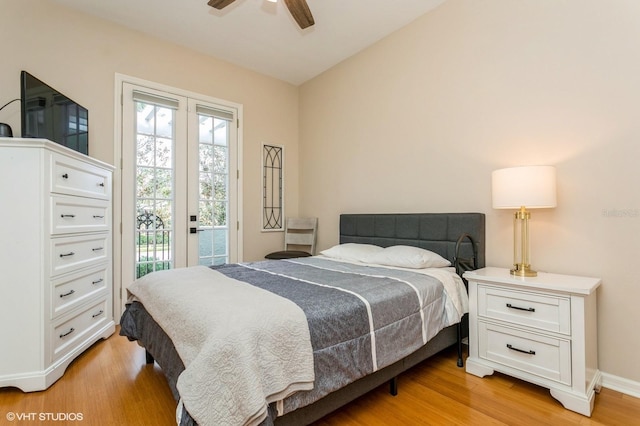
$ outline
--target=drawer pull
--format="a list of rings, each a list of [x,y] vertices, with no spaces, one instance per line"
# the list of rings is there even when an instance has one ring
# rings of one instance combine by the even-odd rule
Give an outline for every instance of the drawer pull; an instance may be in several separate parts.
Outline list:
[[[100,283],[104,281],[104,279],[100,278],[100,279],[93,281],[92,280],[92,285],[95,285]]]
[[[511,350],[526,354],[531,355],[535,355],[535,351],[531,350],[528,351],[513,347],[511,344],[507,344],[506,347]]]
[[[62,175],[63,180],[64,179],[68,179],[69,177],[67,173],[66,173]]]
[[[104,182],[100,182],[98,185],[98,186],[103,187],[105,186]]]
[[[92,315],[92,318],[95,318],[101,316],[104,312],[104,310],[101,310],[97,313]]]
[[[93,218],[97,219],[101,219],[105,217],[104,215],[93,215]]]
[[[513,309],[530,312],[535,312],[535,308],[524,308],[516,306],[514,306],[509,303],[507,303],[506,306],[511,309]]]
[[[61,258],[64,257],[72,256],[76,253],[72,252],[68,252],[70,253],[64,253],[59,255]]]
[[[75,289],[74,291],[73,289],[68,292],[64,294],[60,294],[60,298],[63,298],[71,295],[75,293]]]
[[[92,248],[92,251],[97,252],[95,251],[100,251],[104,249],[103,247],[100,247],[96,248]]]
[[[75,215],[73,214],[61,214],[61,217],[64,218],[75,218]]]
[[[66,333],[63,333],[58,336],[61,338],[63,338],[69,335],[75,331],[75,329],[74,328],[70,328]]]

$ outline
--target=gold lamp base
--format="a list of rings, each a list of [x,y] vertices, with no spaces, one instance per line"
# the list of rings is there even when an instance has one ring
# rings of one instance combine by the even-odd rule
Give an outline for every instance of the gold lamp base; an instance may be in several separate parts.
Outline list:
[[[523,205],[514,215],[514,255],[513,264],[514,268],[510,270],[512,276],[525,277],[533,277],[537,276],[537,272],[531,269],[531,266],[529,262],[529,224],[530,214]]]
[[[531,269],[529,264],[528,264],[516,263],[518,264],[514,264],[514,268],[510,270],[511,275],[521,277],[536,277],[537,275],[537,271]]]

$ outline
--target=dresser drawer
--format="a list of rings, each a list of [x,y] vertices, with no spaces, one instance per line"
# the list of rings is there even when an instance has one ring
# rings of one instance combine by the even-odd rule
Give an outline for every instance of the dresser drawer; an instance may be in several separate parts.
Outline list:
[[[110,171],[94,166],[78,160],[57,154],[52,154],[52,185],[51,192],[55,193],[82,196],[107,200],[111,198],[111,175]]]
[[[570,306],[570,298],[531,292],[513,290],[482,285],[478,285],[478,316],[493,319],[504,321],[511,323],[569,335],[571,334],[570,317],[571,313]]]
[[[103,200],[69,196],[58,195],[51,197],[51,203],[52,219],[51,230],[52,234],[107,231],[110,227],[110,218],[108,217],[109,203],[107,200]]]
[[[567,385],[571,385],[571,346],[569,340],[559,339],[480,321],[478,325],[479,342],[478,351],[479,357],[491,361]]]
[[[73,271],[80,268],[87,267],[105,262],[111,258],[110,247],[110,239],[108,233],[100,233],[69,237],[51,238],[51,251],[52,255],[51,264],[51,275],[54,276]]]
[[[90,305],[86,309],[57,325],[52,325],[52,334],[53,360],[57,359],[71,351],[81,344],[95,331],[107,323],[109,319],[110,305],[108,299],[105,298]]]
[[[51,303],[51,319],[56,318],[73,309],[80,305],[87,300],[92,298],[100,294],[108,294],[107,283],[110,283],[111,267],[110,263],[97,268],[65,276],[52,282]]]

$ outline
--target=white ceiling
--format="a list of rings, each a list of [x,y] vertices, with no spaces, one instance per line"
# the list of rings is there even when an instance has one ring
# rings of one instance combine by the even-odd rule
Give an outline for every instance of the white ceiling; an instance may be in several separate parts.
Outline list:
[[[282,0],[272,3],[265,0],[239,0],[221,11],[208,6],[206,0],[52,0],[58,3],[193,49],[261,73],[298,85],[312,78],[440,5],[446,0],[306,0],[316,21],[314,26],[301,30],[291,16]]]

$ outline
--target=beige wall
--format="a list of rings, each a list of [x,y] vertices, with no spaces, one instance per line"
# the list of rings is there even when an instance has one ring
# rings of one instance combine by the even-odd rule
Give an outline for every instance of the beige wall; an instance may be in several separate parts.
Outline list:
[[[487,214],[487,260],[490,265],[507,267],[511,264],[512,212],[491,209],[490,174],[493,169],[519,165],[556,165],[558,176],[558,208],[532,212],[532,263],[537,270],[601,277],[604,282],[598,293],[600,367],[603,372],[640,382],[640,364],[634,361],[640,351],[638,334],[640,286],[634,277],[640,250],[640,141],[640,3],[635,0],[448,0],[442,6],[300,87],[300,213],[320,216],[319,250],[337,243],[338,215],[344,212],[440,212],[479,211]]]
[[[550,164],[558,167],[559,205],[555,210],[533,211],[532,237],[533,265],[540,270],[603,277],[598,296],[601,369],[605,372],[640,382],[640,366],[633,361],[640,348],[636,329],[640,316],[635,301],[640,298],[640,286],[631,278],[640,249],[640,172],[638,168],[640,123],[640,3],[633,0],[448,0],[441,7],[301,87],[299,107],[297,87],[63,8],[46,0],[0,0],[0,37],[5,40],[0,68],[0,103],[19,96],[19,72],[24,68],[89,108],[91,120],[91,156],[114,164],[114,75],[120,73],[244,104],[244,259],[255,260],[281,245],[281,234],[260,234],[260,145],[262,141],[286,145],[286,181],[288,214],[311,214],[320,216],[319,248],[336,243],[339,212],[400,212],[479,211],[487,214],[487,261],[491,265],[509,266],[511,258],[511,213],[490,208],[490,172],[496,168],[527,164]],[[19,133],[19,106],[16,102],[0,112],[0,121],[9,123]]]
[[[90,125],[90,155],[114,165],[114,95],[115,74],[119,73],[242,104],[244,108],[243,180],[244,206],[243,228],[244,234],[244,260],[260,260],[266,253],[282,248],[283,233],[261,233],[261,142],[284,145],[286,150],[286,190],[287,214],[296,215],[298,205],[298,154],[297,150],[298,128],[298,88],[283,82],[141,34],[67,9],[47,0],[0,0],[0,39],[4,40],[0,65],[0,104],[20,96],[19,81],[20,71],[25,69],[89,109]],[[0,112],[0,121],[10,123],[17,137],[20,132],[20,109],[17,101]]]

